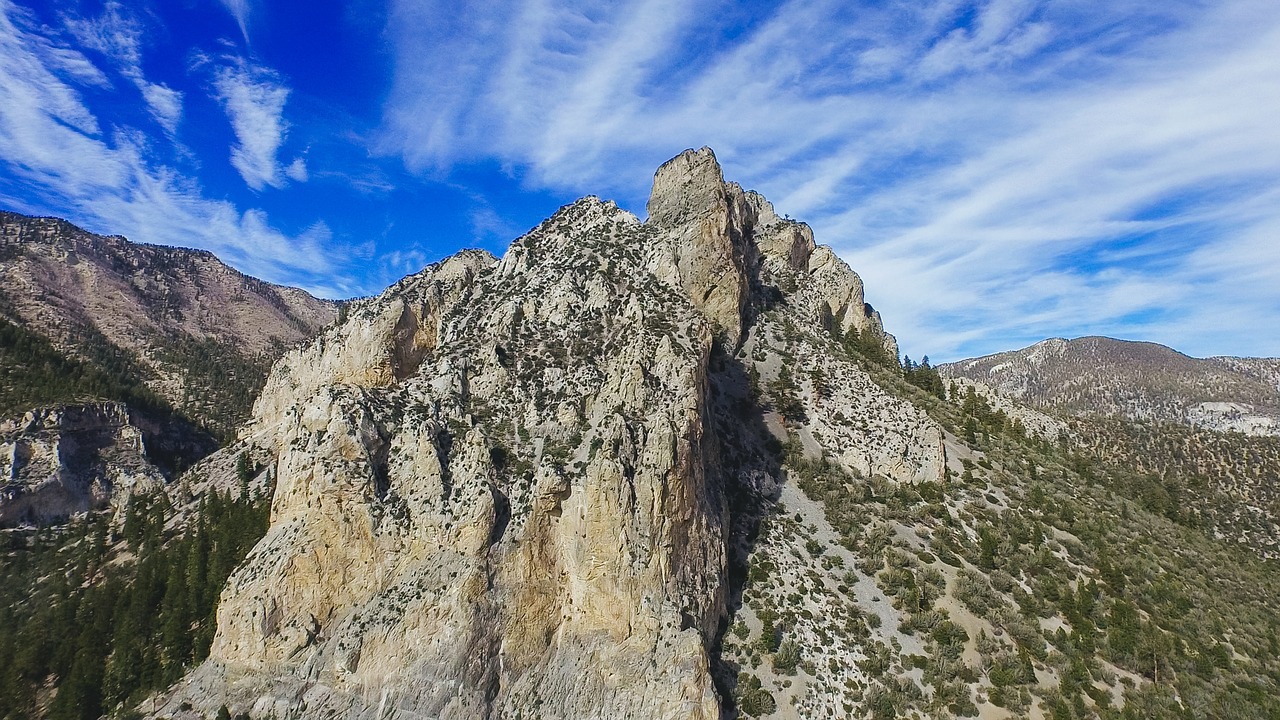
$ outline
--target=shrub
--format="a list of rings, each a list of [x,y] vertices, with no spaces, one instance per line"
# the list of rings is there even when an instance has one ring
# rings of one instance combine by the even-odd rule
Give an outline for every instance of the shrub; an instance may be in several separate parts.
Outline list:
[[[748,716],[755,717],[772,714],[777,708],[776,702],[771,693],[764,689],[758,677],[748,673],[740,673],[735,694],[739,711]]]
[[[795,670],[801,659],[800,647],[795,641],[788,639],[780,644],[772,660],[772,664],[775,671],[781,674],[789,675],[794,674]]]

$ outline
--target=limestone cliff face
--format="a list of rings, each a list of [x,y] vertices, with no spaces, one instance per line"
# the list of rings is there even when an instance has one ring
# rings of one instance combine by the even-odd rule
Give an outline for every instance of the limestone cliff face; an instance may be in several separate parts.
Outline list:
[[[180,427],[163,426],[132,411],[120,403],[102,402],[39,408],[0,423],[0,526],[21,523],[40,524],[111,504],[122,507],[133,491],[151,492],[165,485],[167,460],[176,455],[195,456],[209,452],[211,447],[183,448],[184,443],[204,444],[205,439],[194,433],[184,434]]]
[[[684,153],[657,172],[647,222],[594,197],[568,205],[511,246],[500,260],[471,250],[444,261],[351,308],[347,320],[276,363],[241,441],[271,455],[276,486],[270,529],[222,593],[211,659],[172,690],[159,714],[181,714],[182,702],[208,713],[223,703],[258,716],[490,718],[718,718],[723,701],[713,681],[714,648],[730,611],[728,565],[743,536],[743,498],[782,480],[763,443],[781,416],[754,406],[745,380],[751,369],[771,379],[785,362],[839,376],[819,389],[803,384],[800,401],[814,418],[866,412],[862,429],[804,435],[817,452],[846,452],[855,469],[905,482],[938,478],[943,464],[941,433],[922,413],[880,391],[856,365],[823,356],[831,326],[879,329],[862,301],[860,280],[833,256],[820,258],[808,227],[778,218],[764,199],[725,181],[707,149]],[[786,332],[800,351],[785,357],[771,350]]]
[[[683,287],[692,302],[730,341],[736,343],[742,333],[743,314],[749,295],[748,268],[757,261],[756,248],[748,244],[747,236],[756,221],[755,208],[745,204],[740,191],[734,193],[724,182],[720,167],[711,151],[704,148],[696,152],[686,152],[667,162],[657,172],[648,206],[649,224],[666,232],[668,240],[656,254],[652,265],[658,277]]]
[[[379,704],[439,717],[506,716],[547,700],[546,717],[716,717],[719,711],[704,652],[724,611],[724,510],[704,431],[711,330],[703,317],[641,268],[639,248],[652,233],[631,215],[592,198],[568,207],[514,245],[501,263],[476,252],[452,258],[353,308],[346,323],[276,364],[245,438],[272,446],[277,457],[272,529],[224,594],[212,658],[222,665],[274,677],[253,702],[286,711],[299,675],[317,673],[326,680],[314,704],[374,715]]]
[[[886,336],[879,316],[864,300],[862,280],[826,246],[815,246],[812,230],[805,224],[779,218],[770,203],[758,193],[745,191],[735,183],[725,183],[713,151],[706,147],[677,156],[658,169],[648,205],[649,224],[664,231],[663,256],[652,268],[660,278],[680,283],[696,307],[735,345],[742,336],[745,323],[751,320],[749,303],[761,264],[768,263],[802,273],[820,298],[809,310],[826,314],[826,320],[843,331],[867,331],[884,340],[886,348],[896,357],[898,348],[892,336]]]

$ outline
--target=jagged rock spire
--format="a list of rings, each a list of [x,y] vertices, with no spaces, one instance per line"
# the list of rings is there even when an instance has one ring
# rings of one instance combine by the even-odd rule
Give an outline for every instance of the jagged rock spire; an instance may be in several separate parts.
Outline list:
[[[349,309],[346,321],[277,362],[242,438],[274,455],[272,527],[223,592],[210,659],[168,698],[165,712],[188,702],[208,711],[223,703],[286,713],[305,692],[308,712],[354,718],[384,717],[384,705],[403,715],[445,718],[515,717],[533,707],[545,718],[712,720],[722,712],[711,666],[730,600],[729,557],[748,535],[729,496],[773,482],[772,431],[751,411],[746,367],[774,374],[783,361],[835,379],[807,409],[832,443],[832,457],[859,472],[905,481],[940,477],[942,434],[908,404],[888,397],[853,364],[825,353],[833,301],[841,317],[861,317],[861,295],[834,300],[829,287],[848,288],[857,276],[835,257],[810,269],[817,252],[808,226],[779,218],[764,198],[724,179],[712,151],[684,152],[656,172],[647,223],[597,197],[572,202],[512,245],[501,260],[477,253],[446,260]],[[834,408],[857,412],[874,430],[849,427]],[[717,355],[714,335],[743,354]],[[809,342],[781,358],[775,344]]]
[[[760,266],[771,262],[810,275],[819,297],[813,311],[840,332],[869,332],[880,338],[889,354],[897,356],[896,340],[885,333],[879,316],[864,300],[862,280],[827,246],[817,246],[807,224],[779,218],[770,202],[761,195],[724,181],[721,166],[711,148],[688,149],[662,165],[656,172],[648,205],[649,223],[666,234],[668,268],[661,261],[652,268],[655,274],[683,287],[693,304],[710,320],[730,345],[738,344],[747,325],[753,287],[758,290]]]

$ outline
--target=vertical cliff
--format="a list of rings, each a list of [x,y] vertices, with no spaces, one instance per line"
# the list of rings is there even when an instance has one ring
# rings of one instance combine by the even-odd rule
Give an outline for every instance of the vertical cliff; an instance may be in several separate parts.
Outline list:
[[[735,601],[732,568],[751,541],[763,511],[785,478],[774,446],[795,426],[811,452],[829,453],[854,471],[909,482],[939,479],[944,461],[941,431],[914,407],[883,392],[857,365],[831,353],[832,334],[855,329],[893,345],[863,301],[861,281],[801,224],[778,218],[765,199],[724,181],[713,153],[686,151],[659,169],[645,222],[607,202],[589,197],[567,206],[513,244],[501,259],[468,250],[351,307],[346,321],[276,363],[241,442],[270,451],[276,487],[270,531],[232,578],[222,597],[211,658],[171,692],[161,714],[177,712],[184,702],[206,712],[228,702],[255,715],[373,717],[716,718],[725,699],[714,682],[717,647]],[[753,376],[775,384],[789,372],[800,379],[796,411],[771,407],[760,397]]]
[[[155,492],[185,464],[214,450],[208,437],[185,424],[174,420],[158,421],[117,402],[93,402],[34,409],[14,418],[0,420],[0,527],[18,524],[42,524],[111,505],[120,509],[133,492]]]

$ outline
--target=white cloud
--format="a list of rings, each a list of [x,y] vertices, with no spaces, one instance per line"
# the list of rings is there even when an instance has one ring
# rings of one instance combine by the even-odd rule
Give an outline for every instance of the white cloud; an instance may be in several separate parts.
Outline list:
[[[920,77],[927,80],[933,80],[959,72],[972,72],[1005,65],[1033,54],[1049,41],[1051,32],[1046,24],[1024,22],[1036,6],[1019,0],[992,0],[976,10],[977,17],[973,28],[952,30],[935,44],[919,61],[917,71]]]
[[[1250,329],[1280,321],[1280,284],[1272,271],[1280,204],[1262,201],[1280,190],[1280,136],[1271,129],[1280,113],[1280,5],[1263,0],[1215,3],[1120,1],[1099,5],[1001,0],[882,5],[793,0],[729,40],[714,19],[719,5],[642,0],[606,5],[590,2],[551,6],[537,0],[450,17],[432,2],[393,1],[387,29],[395,49],[396,77],[386,108],[381,149],[400,154],[411,168],[445,170],[455,163],[494,158],[519,169],[529,183],[584,193],[613,193],[639,211],[653,167],[684,147],[714,146],[729,176],[765,192],[781,211],[814,223],[820,241],[835,245],[867,281],[868,293],[910,352],[939,358],[996,350],[1049,335],[1106,332],[1177,343],[1188,352],[1280,353],[1280,337]]]
[[[78,84],[91,87],[106,88],[111,86],[110,80],[99,68],[82,53],[74,49],[56,46],[50,43],[44,38],[39,38],[37,49],[43,61],[52,71],[62,74]]]
[[[284,170],[285,173],[288,177],[296,182],[306,182],[308,179],[308,171],[304,159],[300,157],[290,163]]]
[[[182,115],[182,93],[147,79],[142,68],[141,43],[143,29],[136,19],[126,14],[119,2],[107,2],[100,17],[90,19],[71,17],[65,19],[66,26],[84,48],[104,54],[116,62],[119,72],[137,88],[153,118],[171,137],[175,135]]]
[[[148,83],[140,86],[146,104],[157,121],[171,135],[175,134],[182,115],[182,93],[161,84]]]
[[[256,191],[268,186],[283,188],[285,171],[277,156],[287,134],[288,124],[284,119],[283,112],[290,91],[279,76],[268,69],[255,66],[243,60],[218,69],[214,82],[218,100],[223,104],[237,139],[231,153],[231,162],[247,184]],[[305,174],[305,166],[299,167]]]
[[[124,234],[136,241],[207,249],[243,271],[270,281],[297,285],[331,297],[348,296],[367,290],[345,282],[340,259],[349,254],[335,243],[327,227],[320,223],[293,235],[274,228],[260,209],[239,210],[230,202],[205,198],[196,182],[173,169],[149,164],[149,137],[138,130],[122,129],[105,132],[76,90],[59,76],[60,66],[49,62],[41,47],[47,43],[31,16],[0,0],[0,145],[7,178],[0,182],[0,204],[16,211],[41,212],[47,207],[74,208],[67,218],[97,232]]]
[[[249,0],[219,0],[236,21],[241,31],[243,37],[247,42],[248,38],[247,29],[248,19],[251,9]]]

